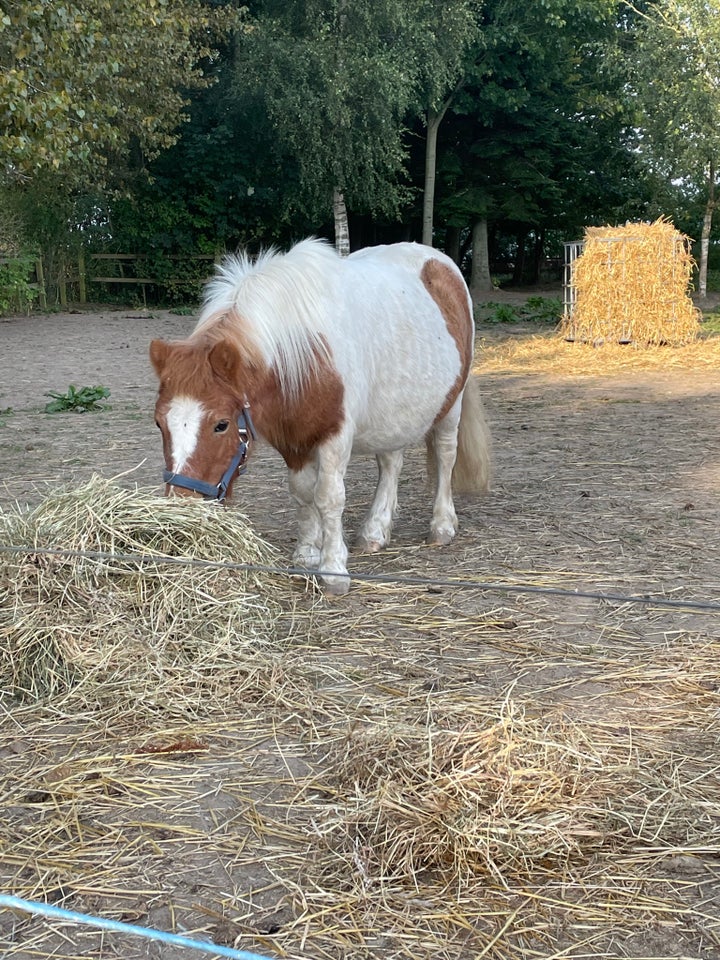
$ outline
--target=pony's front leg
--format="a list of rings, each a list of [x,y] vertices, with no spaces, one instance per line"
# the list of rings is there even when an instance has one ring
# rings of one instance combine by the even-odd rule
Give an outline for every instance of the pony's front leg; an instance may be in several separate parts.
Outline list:
[[[459,402],[443,420],[434,427],[429,438],[429,443],[432,447],[432,455],[430,459],[434,461],[436,490],[428,544],[447,545],[453,540],[457,532],[458,524],[452,493],[452,473],[457,455],[459,410]]]
[[[329,594],[342,595],[348,592],[350,583],[346,565],[348,553],[343,534],[342,517],[345,504],[345,473],[351,452],[351,439],[341,434],[325,444],[318,450],[318,470],[315,491],[315,503],[320,515],[323,537],[318,570],[328,572],[320,577],[324,587]]]
[[[313,461],[301,469],[288,471],[288,482],[290,495],[297,505],[297,544],[293,556],[294,563],[309,569],[318,569],[320,562],[320,555],[323,539],[322,527],[320,514],[315,503],[315,491],[318,475],[317,461]]]
[[[357,537],[356,546],[359,551],[374,553],[388,545],[390,540],[394,517],[397,510],[397,494],[398,482],[403,463],[403,450],[379,453],[376,458],[379,472],[377,487],[372,505]]]

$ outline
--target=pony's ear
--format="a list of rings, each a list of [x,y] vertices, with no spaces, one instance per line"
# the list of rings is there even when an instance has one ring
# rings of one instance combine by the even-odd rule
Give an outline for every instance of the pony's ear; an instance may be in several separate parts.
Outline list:
[[[171,344],[163,340],[156,339],[151,342],[149,349],[149,354],[151,362],[155,370],[156,374],[160,377],[167,363],[168,357],[172,349]]]
[[[213,373],[220,379],[230,384],[236,384],[239,378],[241,363],[241,357],[236,347],[226,340],[219,340],[209,352],[208,359]]]

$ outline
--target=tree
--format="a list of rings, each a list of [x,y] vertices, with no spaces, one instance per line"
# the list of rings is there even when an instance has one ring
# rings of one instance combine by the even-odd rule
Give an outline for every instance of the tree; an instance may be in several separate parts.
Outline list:
[[[538,239],[541,227],[558,229],[566,224],[574,197],[604,170],[611,157],[619,169],[629,153],[621,138],[622,121],[606,90],[608,80],[602,73],[603,49],[608,37],[616,31],[613,0],[552,0],[520,7],[509,0],[487,0],[483,8],[471,66],[446,115],[441,141],[439,214],[452,227],[473,229],[476,240],[472,250],[486,263],[485,238],[491,233],[488,222],[515,224],[521,246],[523,235],[533,229]],[[490,288],[488,270],[475,270],[476,294]],[[589,214],[587,203],[581,207],[581,216]],[[601,131],[611,136],[600,142]]]
[[[402,140],[402,121],[412,95],[415,76],[405,50],[411,2],[403,0],[265,0],[256,5],[253,27],[239,42],[236,63],[238,88],[251,87],[264,101],[280,150],[296,157],[301,189],[299,204],[305,214],[324,220],[334,206],[336,241],[342,237],[343,253],[347,250],[346,202],[359,210],[395,217],[407,195],[403,181],[405,153]]]
[[[50,0],[0,1],[0,176],[9,181],[28,180],[45,171],[60,172],[68,186],[91,182],[96,185],[111,180],[116,166],[122,167],[132,149],[146,162],[177,139],[177,129],[184,116],[187,91],[205,83],[202,61],[213,54],[209,45],[214,32],[237,23],[237,12],[228,8],[212,10],[192,0]]]
[[[253,88],[240,86],[235,82],[232,43],[224,46],[214,71],[215,84],[194,92],[179,142],[159,155],[149,167],[149,177],[136,183],[131,196],[112,202],[113,235],[121,248],[141,252],[187,253],[212,252],[222,246],[232,249],[241,246],[252,249],[272,243],[285,244],[318,228],[298,210],[300,191],[297,163],[293,155],[280,147],[261,96]]]
[[[418,68],[419,104],[425,120],[425,151],[422,232],[422,242],[432,247],[438,134],[443,118],[458,92],[465,86],[473,70],[478,44],[482,46],[479,30],[479,0],[420,0],[414,20],[416,30],[413,45]]]
[[[689,182],[704,182],[705,205],[701,233],[701,250],[698,288],[700,296],[705,298],[707,291],[707,266],[720,160],[720,0],[659,0],[643,9],[629,4],[632,16],[627,22],[630,37],[625,62],[629,82],[628,95],[638,114],[637,147],[652,168],[667,177]]]

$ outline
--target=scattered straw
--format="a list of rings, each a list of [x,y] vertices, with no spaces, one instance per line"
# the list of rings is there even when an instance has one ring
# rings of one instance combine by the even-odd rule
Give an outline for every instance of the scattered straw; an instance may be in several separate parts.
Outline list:
[[[669,368],[684,370],[698,370],[720,366],[720,338],[698,339],[680,346],[624,344],[609,342],[598,344],[575,341],[570,343],[556,333],[530,335],[497,343],[480,339],[478,344],[476,372],[481,375],[486,372],[520,372],[566,378],[580,376],[607,377],[629,371],[665,371]]]
[[[515,884],[574,875],[586,868],[594,856],[650,843],[670,845],[701,843],[710,838],[704,827],[701,806],[688,790],[682,791],[667,770],[654,770],[629,742],[622,729],[603,728],[587,721],[581,725],[562,717],[535,717],[510,699],[495,707],[487,703],[484,718],[476,711],[459,728],[453,724],[461,717],[449,713],[441,725],[423,731],[410,725],[368,726],[355,731],[328,764],[343,797],[342,815],[329,817],[323,831],[329,845],[357,865],[362,850],[363,870],[371,883],[405,882],[414,887],[431,878],[459,892],[482,880],[510,889]],[[685,809],[686,822],[668,813],[674,804]],[[706,785],[715,779],[711,769]]]
[[[561,331],[567,339],[593,343],[606,342],[677,345],[692,341],[698,333],[699,314],[688,293],[694,263],[689,250],[689,240],[666,220],[660,219],[653,223],[634,223],[621,227],[587,227],[583,251],[572,266],[571,287],[574,303],[562,322]]]
[[[16,694],[0,693],[0,885],[16,894],[295,960],[532,960],[720,955],[717,866],[720,856],[720,754],[717,616],[538,596],[505,596],[358,581],[341,601],[316,600],[274,577],[171,567],[46,558],[31,553],[0,559],[0,682]],[[421,484],[407,478],[396,539],[380,556],[352,557],[357,571],[513,579],[532,584],[702,597],[717,596],[715,473],[701,483],[704,464],[716,464],[715,395],[698,391],[711,377],[667,370],[717,364],[720,341],[674,348],[573,344],[554,336],[485,350],[480,357],[497,427],[501,487],[482,504],[462,503],[461,536],[446,552],[421,546],[428,506]],[[3,541],[227,560],[275,559],[235,510],[148,498],[97,481],[80,491],[55,492],[34,512],[10,512],[1,519]],[[0,952],[10,960],[38,957],[144,960],[146,947],[0,912]],[[607,404],[634,396],[603,374],[621,372],[623,363],[662,371],[662,389],[699,388],[682,406]],[[259,516],[274,516],[286,501],[279,484],[255,473],[253,505]],[[577,374],[598,376],[599,395],[556,376],[540,388],[528,373]],[[360,523],[367,500],[350,496],[348,530]],[[422,451],[410,452],[406,478],[420,475]],[[279,522],[277,541],[286,560],[290,535]],[[580,409],[588,420],[567,422],[571,411]],[[661,381],[638,377],[639,390]]]

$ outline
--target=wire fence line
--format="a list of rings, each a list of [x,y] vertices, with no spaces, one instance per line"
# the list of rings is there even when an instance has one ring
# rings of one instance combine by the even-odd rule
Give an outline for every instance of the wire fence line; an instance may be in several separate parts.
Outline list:
[[[412,575],[353,572],[349,574],[339,574],[333,571],[314,570],[298,567],[227,561],[218,561],[151,553],[121,553],[101,551],[86,551],[47,547],[23,546],[0,544],[0,553],[29,557],[43,556],[134,564],[138,566],[178,565],[202,569],[219,569],[242,572],[269,573],[307,580],[325,576],[345,576],[351,580],[389,585],[426,587],[426,589],[449,588],[516,595],[520,594],[558,597],[564,599],[589,599],[617,605],[632,604],[660,608],[720,613],[720,601],[710,600],[675,599],[664,596],[627,594],[579,589],[568,589],[527,584],[475,580],[466,578],[435,578]]]

